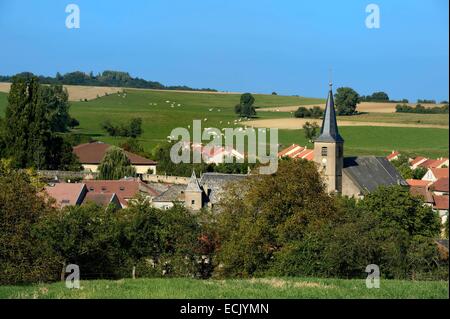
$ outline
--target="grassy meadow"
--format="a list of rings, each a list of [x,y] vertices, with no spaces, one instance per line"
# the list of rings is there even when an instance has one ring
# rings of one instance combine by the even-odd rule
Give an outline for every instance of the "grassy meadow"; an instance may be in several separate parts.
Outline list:
[[[67,289],[63,282],[25,286],[0,286],[0,298],[5,299],[19,298],[42,299],[63,299],[118,298],[122,299],[131,298],[141,299],[146,298],[169,298],[188,299],[219,298],[294,298],[298,299],[305,298],[367,298],[371,299],[386,298],[416,299],[448,298],[449,289],[447,281],[415,281],[381,280],[379,289],[368,289],[365,284],[365,279],[354,279],[350,280],[338,279],[294,278],[231,279],[225,280],[201,280],[181,278],[154,278],[150,279],[134,279],[80,281],[80,289]]]
[[[165,141],[173,128],[191,126],[194,119],[202,120],[202,127],[215,127],[219,128],[235,126],[233,122],[237,118],[234,112],[234,107],[239,101],[240,94],[180,92],[125,89],[126,95],[115,93],[86,102],[71,102],[71,114],[81,122],[75,132],[117,145],[125,138],[107,136],[100,126],[101,122],[108,119],[114,122],[124,122],[134,117],[141,117],[143,121],[143,133],[139,140],[148,151],[158,144]],[[421,155],[435,157],[448,155],[448,129],[440,128],[365,126],[341,126],[340,131],[345,140],[345,155],[376,155],[383,156],[395,149],[413,155]],[[383,123],[430,124],[448,126],[449,122],[447,114],[364,113],[357,116],[338,117],[342,120]],[[255,94],[255,106],[260,108],[318,104],[324,103],[324,99],[307,98],[303,97]],[[303,131],[299,130],[279,130],[279,141],[284,146],[294,143],[312,146],[305,138]],[[291,112],[274,112],[262,111],[258,113],[258,119],[277,119],[293,117]],[[0,93],[0,116],[3,116],[7,102],[5,93]]]

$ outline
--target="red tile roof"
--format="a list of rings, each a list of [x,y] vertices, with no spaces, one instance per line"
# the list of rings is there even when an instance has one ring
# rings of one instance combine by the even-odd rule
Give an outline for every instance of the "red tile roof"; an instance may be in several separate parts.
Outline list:
[[[297,155],[297,158],[300,158],[308,160],[312,160],[314,156],[314,150],[310,149],[304,149],[301,153]]]
[[[409,186],[418,187],[425,187],[430,184],[432,183],[429,181],[413,179],[406,179],[406,183],[407,182]]]
[[[430,168],[430,169],[435,177],[437,179],[448,178],[449,176],[449,168]]]
[[[392,153],[385,157],[389,160],[390,160],[394,158],[399,155],[401,154],[397,151],[392,151]]]
[[[73,148],[73,153],[78,156],[81,164],[100,164],[106,152],[112,145],[100,142],[92,142],[78,145]],[[155,165],[158,164],[154,161],[132,153],[125,151],[126,154],[130,161],[134,165]]]
[[[48,195],[56,200],[56,206],[59,207],[64,207],[64,206],[81,204],[83,198],[86,191],[86,185],[83,183],[57,183],[48,185],[44,188]]]
[[[433,183],[430,187],[431,190],[441,192],[449,192],[449,178],[447,177],[445,178],[443,178],[439,179]]]
[[[83,181],[86,185],[88,191],[95,193],[115,193],[119,199],[120,203],[124,206],[127,206],[127,200],[133,198],[137,193],[141,192],[149,194],[151,196],[156,196],[160,194],[160,193],[144,183],[138,180],[135,179],[131,180],[85,180]]]
[[[304,148],[296,144],[292,144],[292,145],[285,149],[284,149],[278,153],[278,157],[282,157],[287,155],[286,154],[293,151],[298,149],[303,150]],[[290,153],[289,155],[291,155]]]
[[[449,195],[433,195],[434,203],[433,208],[441,210],[448,210],[449,208]]]
[[[413,166],[423,161],[427,160],[427,158],[420,156],[419,156],[415,158],[410,162],[410,166]]]

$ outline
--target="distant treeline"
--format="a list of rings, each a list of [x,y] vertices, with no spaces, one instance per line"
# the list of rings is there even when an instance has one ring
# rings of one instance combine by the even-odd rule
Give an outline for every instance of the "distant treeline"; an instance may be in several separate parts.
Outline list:
[[[395,100],[391,100],[388,95],[387,93],[380,91],[382,92],[375,92],[371,95],[363,96],[360,97],[360,102],[382,102],[401,103],[409,103],[409,100],[407,99]],[[420,103],[422,102],[417,102]]]
[[[83,85],[88,86],[124,87],[137,88],[157,89],[174,90],[205,91],[210,91],[215,92],[218,90],[207,88],[198,89],[185,86],[166,86],[158,82],[145,80],[140,78],[132,78],[129,73],[117,71],[105,71],[96,75],[92,72],[88,73],[77,71],[68,73],[63,75],[58,72],[55,77],[42,76],[38,76],[40,83],[45,84]],[[0,82],[12,82],[13,76],[0,76]],[[25,72],[17,74],[26,77],[32,76],[33,74],[29,72]]]
[[[433,114],[442,114],[449,113],[449,105],[445,104],[442,106],[431,107],[427,108],[420,104],[418,104],[414,107],[406,104],[397,104],[396,108],[396,112],[401,113],[412,113]]]

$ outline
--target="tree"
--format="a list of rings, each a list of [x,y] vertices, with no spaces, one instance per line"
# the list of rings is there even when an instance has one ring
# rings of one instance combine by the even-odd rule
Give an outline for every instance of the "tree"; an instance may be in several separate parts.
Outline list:
[[[311,117],[311,112],[308,108],[300,106],[294,114],[295,117],[298,118],[307,118]]]
[[[42,102],[46,105],[47,110],[46,112],[49,119],[52,132],[65,132],[67,131],[72,119],[69,114],[69,109],[68,94],[66,89],[61,85],[51,85],[47,86],[43,85],[44,86],[40,86],[40,94],[43,100]]]
[[[303,128],[305,136],[308,140],[310,143],[318,134],[319,125],[315,122],[310,123],[310,122],[307,121],[303,126],[302,128]]]
[[[71,155],[71,150],[66,154],[70,145],[61,137],[56,134],[57,130],[62,128],[66,116],[57,114],[67,112],[66,103],[67,96],[61,87],[49,87],[41,86],[37,78],[32,76],[19,76],[14,78],[8,98],[4,128],[4,136],[3,141],[5,145],[4,156],[12,158],[14,167],[19,168],[33,167],[41,169],[59,169],[76,164],[76,158]]]
[[[110,120],[104,120],[101,124],[101,128],[107,132],[111,136],[116,136],[131,137],[136,138],[142,134],[142,118],[133,118],[126,124],[112,124]]]
[[[131,164],[129,159],[123,150],[116,147],[112,147],[108,149],[98,168],[99,172],[98,179],[111,180],[115,180],[120,179],[124,177],[131,177],[136,175],[136,170]]]
[[[79,206],[68,206],[51,214],[49,214],[42,219],[36,229],[37,236],[51,247],[51,250],[58,254],[60,260],[58,264],[59,271],[69,264],[77,264],[80,268],[82,278],[116,278],[125,276],[131,273],[131,264],[128,268],[127,255],[121,249],[119,239],[118,212],[113,211],[112,207],[104,208],[93,203],[90,203]],[[121,270],[127,267],[126,272]]]
[[[140,118],[134,118],[130,120],[129,127],[129,136],[135,138],[141,135],[142,133],[142,129],[141,127],[142,123],[142,119]]]
[[[411,195],[407,187],[397,186],[386,187],[381,185],[377,190],[365,196],[361,204],[363,209],[379,217],[382,227],[393,228],[397,231],[405,231],[408,235],[415,236],[421,236],[433,238],[439,236],[440,224],[438,214],[432,211],[431,207],[423,205],[422,200]]]
[[[356,113],[356,109],[357,105],[360,101],[359,94],[351,88],[347,87],[342,87],[337,89],[337,93],[335,95],[335,101],[338,115],[352,115]]]
[[[428,171],[427,168],[418,166],[420,167],[418,167],[412,171],[413,180],[414,179],[422,179],[427,172]]]
[[[35,229],[42,217],[54,213],[51,200],[37,194],[40,189],[32,185],[28,175],[24,172],[18,172],[1,164],[0,169],[0,267],[0,284],[20,284],[36,282],[44,282],[58,279],[57,274],[61,271],[59,257],[47,244],[36,236]]]
[[[311,110],[311,117],[314,118],[320,118],[322,117],[324,113],[323,109],[318,106],[314,106]]]
[[[69,120],[68,125],[69,128],[72,129],[80,125],[79,121],[76,119],[71,117]]]
[[[245,93],[241,95],[240,100],[240,107],[239,112],[240,110],[240,116],[248,117],[252,117],[256,115],[256,111],[253,105],[255,101],[254,96],[250,93]],[[235,107],[235,111],[237,110]]]
[[[222,266],[216,269],[218,275],[242,277],[246,277],[264,273],[270,269],[275,255],[279,252],[290,247],[294,243],[302,240],[309,227],[319,227],[332,221],[335,217],[336,210],[332,199],[325,191],[323,182],[314,164],[303,160],[296,161],[280,161],[277,174],[252,176],[246,180],[229,185],[218,206],[221,212],[217,216],[217,223],[221,240],[220,249],[217,254],[218,263]]]
[[[241,104],[236,104],[234,108],[235,115],[236,114],[237,114],[241,116],[242,112],[242,109]]]

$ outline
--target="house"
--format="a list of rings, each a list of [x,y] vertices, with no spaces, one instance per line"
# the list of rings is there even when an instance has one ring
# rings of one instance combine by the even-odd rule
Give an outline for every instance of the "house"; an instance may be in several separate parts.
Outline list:
[[[131,179],[111,180],[84,180],[83,182],[86,186],[89,193],[98,194],[116,194],[122,208],[128,207],[128,202],[138,194],[142,194],[151,201],[153,197],[159,196],[161,192],[147,184],[138,179],[132,178]]]
[[[431,185],[429,188],[432,193],[436,195],[449,195],[449,178],[447,177],[439,179],[438,180],[431,184]]]
[[[89,171],[94,173],[98,171],[98,167],[111,145],[102,142],[97,141],[89,143],[81,144],[73,147],[73,153],[77,156],[85,171]],[[125,150],[125,153],[130,160],[131,164],[135,168],[138,175],[147,174],[156,174],[156,170],[157,162],[129,152]]]
[[[421,156],[419,156],[411,160],[409,164],[410,164],[410,168],[412,169],[416,169],[419,165],[429,159],[426,158]]]
[[[231,147],[208,147],[206,146],[202,148],[202,156],[207,164],[212,164],[210,163],[217,164],[224,163],[226,158],[229,157],[238,160],[242,160],[246,157],[241,153]]]
[[[176,203],[184,206],[190,210],[197,211],[205,207],[212,209],[220,200],[223,193],[224,189],[229,183],[241,180],[247,178],[247,175],[239,174],[207,173],[205,173],[198,179],[194,171],[187,185],[177,184],[172,185],[164,192],[152,199],[152,203],[154,207],[162,209],[169,209]]]
[[[430,168],[439,168],[448,167],[449,161],[449,159],[447,158],[441,158],[443,157],[436,159],[428,159],[420,163],[418,166],[421,167],[429,169]]]
[[[422,167],[427,169],[434,168],[444,168],[449,166],[449,159],[447,158],[441,157],[437,159],[431,159],[419,156],[410,161],[410,168],[413,169],[417,169],[418,167]]]
[[[423,176],[422,180],[434,182],[438,180],[438,179],[447,178],[449,177],[449,168],[429,168],[425,175]]]
[[[245,159],[245,154],[241,153],[235,149],[231,147],[227,146],[224,147],[220,146],[214,147],[208,145],[204,146],[200,143],[192,143],[184,141],[182,145],[183,148],[187,150],[192,150],[192,152],[196,152],[200,153],[203,161],[208,164],[219,164],[224,163],[226,158],[232,158],[238,161]]]
[[[448,217],[449,201],[448,178],[443,178],[434,182],[427,180],[420,180],[408,179],[407,181],[410,186],[410,193],[416,196],[421,197],[425,204],[429,206],[438,213],[442,223],[445,223]]]
[[[152,203],[153,207],[161,209],[168,209],[172,208],[176,204],[184,206],[185,204],[185,196],[184,192],[186,188],[186,185],[178,184],[173,184],[168,187],[168,189],[152,199]]]
[[[119,199],[115,193],[101,193],[87,192],[85,197],[83,201],[83,205],[87,203],[92,202],[100,206],[108,206],[112,204],[113,205],[117,208],[122,208],[121,204],[119,200]]]
[[[286,157],[298,159],[302,159],[309,160],[309,161],[313,160],[314,154],[314,150],[310,149],[309,149],[305,146],[306,147],[302,147],[296,144],[292,144],[292,145],[285,149],[284,149],[278,153],[278,158],[282,158]]]
[[[83,183],[53,183],[48,185],[44,187],[45,192],[56,201],[55,206],[58,208],[62,208],[66,206],[76,205],[80,205],[82,204],[86,194],[88,191],[86,185]]]
[[[320,134],[314,141],[314,151],[313,159],[325,181],[328,193],[339,193],[351,197],[361,198],[367,193],[374,191],[380,186],[401,185],[407,187],[407,183],[387,159],[383,157],[368,156],[352,157],[344,158],[344,140],[339,133],[334,105],[334,101],[332,89],[331,82]]]
[[[400,154],[398,151],[394,151],[394,149],[387,157],[386,155],[386,159],[389,161],[397,160],[399,158]]]

